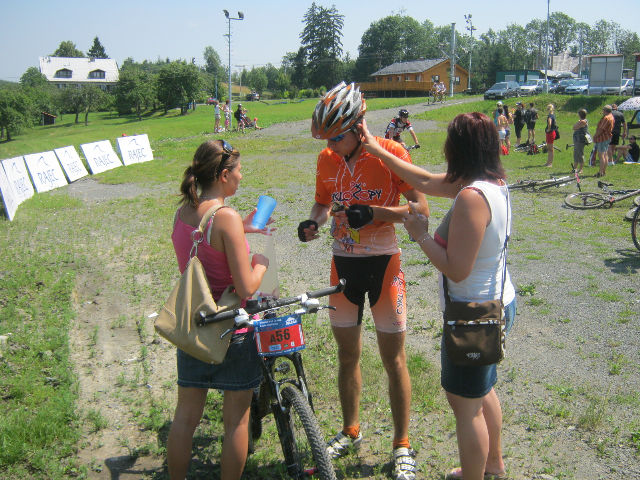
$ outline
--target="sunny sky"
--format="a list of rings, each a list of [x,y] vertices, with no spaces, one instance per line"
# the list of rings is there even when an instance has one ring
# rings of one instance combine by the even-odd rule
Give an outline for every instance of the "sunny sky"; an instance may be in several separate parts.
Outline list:
[[[137,61],[163,59],[196,59],[197,64],[203,64],[202,55],[205,47],[210,45],[218,52],[224,64],[228,64],[227,21],[222,11],[227,8],[234,18],[239,10],[245,14],[244,21],[231,21],[232,36],[231,61],[234,70],[271,63],[277,66],[285,53],[297,50],[300,45],[299,35],[303,28],[302,17],[311,4],[311,0],[184,0],[180,2],[164,0],[113,0],[106,2],[79,0],[2,0],[0,15],[0,80],[17,81],[29,66],[38,66],[38,57],[50,54],[65,40],[72,40],[78,49],[86,53],[91,46],[94,36],[98,36],[108,55],[120,64],[128,56]],[[344,17],[343,46],[355,59],[361,37],[371,23],[393,13],[406,14],[421,22],[428,18],[437,26],[455,24],[459,32],[467,33],[464,15],[471,13],[476,36],[490,29],[501,30],[511,23],[525,24],[533,18],[546,19],[547,0],[527,0],[519,4],[495,0],[460,0],[439,3],[416,0],[404,3],[379,0],[350,1],[331,1],[317,0],[316,4],[329,7],[333,4]],[[624,14],[620,9],[604,9],[600,0],[550,0],[550,11],[562,11],[576,20],[592,25],[601,18],[619,23],[625,30],[638,31],[637,15]],[[640,0],[626,0],[627,7],[640,6]],[[615,10],[620,13],[609,16]]]

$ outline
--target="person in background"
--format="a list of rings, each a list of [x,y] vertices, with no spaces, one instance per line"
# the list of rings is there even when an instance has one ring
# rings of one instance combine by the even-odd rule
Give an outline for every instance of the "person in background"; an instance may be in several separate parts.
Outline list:
[[[636,141],[636,135],[632,135],[628,137],[629,141],[629,145],[616,146],[616,157],[621,154],[624,163],[638,163],[640,160],[640,149]]]
[[[501,154],[504,151],[502,147],[506,147],[505,143],[506,135],[506,130],[508,123],[508,121],[504,114],[504,111],[502,107],[497,108],[498,115],[497,120],[497,126],[500,143],[500,150]]]
[[[255,229],[251,224],[255,210],[243,220],[233,208],[225,205],[225,200],[235,194],[242,178],[239,152],[222,139],[201,144],[196,151],[191,164],[185,171],[180,189],[182,197],[180,207],[175,214],[172,238],[180,272],[184,271],[189,260],[193,242],[191,235],[197,228],[203,216],[211,207],[222,206],[211,218],[206,227],[203,240],[198,249],[197,255],[203,266],[211,287],[213,298],[218,300],[227,286],[233,285],[239,297],[246,299],[252,296],[258,288],[268,267],[269,260],[262,254],[250,255],[245,232],[267,232]],[[249,412],[253,390],[260,384],[262,375],[253,332],[234,332],[224,362],[218,365],[204,363],[177,348],[178,392],[177,406],[167,441],[168,470],[171,480],[182,480],[186,478],[191,456],[193,434],[202,417],[209,389],[222,390],[224,395],[222,411],[224,431],[221,459],[221,479],[234,480],[241,478],[247,456]]]
[[[612,107],[609,105],[605,105],[602,110],[602,116],[596,128],[596,131],[593,137],[594,144],[594,148],[597,152],[600,166],[596,177],[601,177],[605,176],[608,163],[608,148],[611,140],[614,123],[614,119],[612,113]]]
[[[408,130],[416,146],[419,147],[419,142],[412,126],[408,119],[409,117],[409,112],[405,109],[401,109],[398,114],[398,116],[393,118],[388,125],[386,129],[384,138],[393,140],[401,144],[406,150],[407,146],[401,139],[401,134],[405,129]]]
[[[557,124],[555,114],[555,107],[551,104],[547,104],[547,119],[545,128],[547,151],[548,158],[545,167],[553,167],[554,154],[555,150],[553,145],[556,137]]]
[[[413,202],[422,214],[429,215],[426,198],[390,172],[377,156],[364,149],[362,136],[357,129],[366,112],[366,103],[358,87],[341,82],[325,94],[316,106],[312,116],[311,131],[313,138],[325,140],[326,146],[317,158],[315,200],[308,219],[298,225],[298,238],[306,242],[319,238],[319,227],[332,218],[331,233],[334,239],[331,266],[331,285],[341,278],[347,279],[344,292],[332,295],[329,303],[337,308],[329,312],[333,335],[338,345],[338,386],[343,419],[342,427],[336,436],[329,441],[327,450],[333,458],[343,457],[359,447],[363,437],[360,430],[359,411],[362,382],[360,365],[364,303],[367,296],[375,326],[380,356],[388,377],[388,392],[394,429],[393,434],[392,454],[395,480],[414,480],[416,473],[415,454],[408,439],[411,387],[405,352],[406,320],[406,289],[394,224],[402,219],[408,207],[399,205],[400,195]],[[379,151],[391,152],[405,162],[411,162],[408,152],[398,143],[390,139],[374,138]]]
[[[455,199],[452,205],[432,237],[428,232],[428,219],[410,202],[408,211],[404,216],[404,226],[433,264],[441,273],[439,280],[442,298],[442,274],[447,277],[449,295],[452,301],[482,302],[501,298],[502,271],[505,275],[503,300],[507,335],[513,326],[516,310],[515,290],[506,267],[503,247],[512,225],[510,200],[503,167],[498,154],[499,142],[497,131],[490,118],[481,113],[476,112],[457,115],[449,125],[444,150],[448,172],[435,174],[403,161],[391,152],[383,152],[368,131],[365,122],[357,128],[362,132],[364,149],[379,158],[397,175],[418,190],[428,195]],[[441,340],[441,383],[456,420],[456,431],[461,467],[450,470],[446,476],[446,480],[507,480],[507,475],[502,453],[501,431],[502,427],[502,413],[499,399],[494,389],[497,379],[496,365],[461,367],[453,363],[448,356],[446,346]]]
[[[493,113],[493,120],[495,125],[498,126],[498,118],[501,112],[499,112],[499,110],[503,110],[503,103],[502,101],[498,101],[496,104],[496,108]]]
[[[508,151],[511,149],[511,145],[510,136],[511,130],[510,126],[514,124],[513,115],[509,112],[509,107],[505,104],[503,109],[504,111],[504,115],[507,121],[507,125],[505,127],[505,144]]]
[[[577,174],[581,174],[584,166],[584,148],[587,143],[586,140],[586,134],[588,134],[588,126],[587,113],[586,109],[582,108],[577,111],[579,119],[573,126],[573,142],[574,146],[573,159],[573,167]]]
[[[617,109],[617,104],[611,104],[612,111],[611,114],[612,114],[614,121],[613,129],[608,151],[608,161],[609,165],[614,165],[614,157],[617,157],[616,148],[620,143],[620,138],[623,138],[623,144],[628,132],[627,124],[623,113]]]
[[[225,131],[229,131],[230,127],[231,117],[231,110],[230,103],[229,99],[227,99],[224,104],[222,108],[225,118]]]
[[[215,133],[219,133],[221,132],[220,125],[220,121],[221,117],[219,101],[217,99],[213,101],[214,107],[214,116],[215,120],[214,131]]]
[[[528,135],[527,144],[535,144],[535,130],[536,122],[538,118],[538,113],[535,107],[533,102],[531,102],[528,109],[525,112],[524,118],[527,126]]]
[[[524,111],[522,102],[516,102],[516,109],[513,115],[513,119],[516,137],[516,145],[521,145],[521,133],[525,125],[524,115]]]

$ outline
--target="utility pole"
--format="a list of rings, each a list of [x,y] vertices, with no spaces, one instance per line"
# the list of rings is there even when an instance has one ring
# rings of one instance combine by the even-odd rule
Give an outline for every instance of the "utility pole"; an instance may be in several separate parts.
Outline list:
[[[451,46],[451,51],[450,62],[451,66],[450,81],[450,95],[452,98],[454,94],[455,72],[455,62],[456,58],[455,53],[455,23],[452,23],[451,26],[452,33]]]
[[[224,35],[228,37],[228,92],[229,106],[229,110],[232,111],[232,96],[231,73],[231,30],[230,28],[232,20],[244,20],[244,14],[238,10],[238,18],[230,17],[229,12],[225,9],[223,11],[228,21],[228,34]],[[231,123],[233,120],[233,116],[231,116]]]
[[[470,39],[471,37],[469,52],[469,57],[468,80],[468,87],[467,87],[470,92],[471,88],[471,72],[472,62],[473,40],[473,31],[478,29],[473,26],[471,18],[473,16],[469,14],[464,16],[467,24],[466,28],[470,33]]]
[[[546,38],[546,44],[545,67],[545,93],[548,93],[549,89],[548,80],[549,54],[549,22],[550,0],[547,0],[548,7],[547,12]]]

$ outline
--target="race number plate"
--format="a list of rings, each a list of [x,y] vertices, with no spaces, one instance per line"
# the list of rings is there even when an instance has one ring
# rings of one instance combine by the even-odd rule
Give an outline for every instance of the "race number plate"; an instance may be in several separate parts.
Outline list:
[[[297,314],[274,318],[263,319],[255,326],[256,340],[258,352],[262,356],[276,356],[291,353],[305,348],[304,338],[301,323],[301,315]]]

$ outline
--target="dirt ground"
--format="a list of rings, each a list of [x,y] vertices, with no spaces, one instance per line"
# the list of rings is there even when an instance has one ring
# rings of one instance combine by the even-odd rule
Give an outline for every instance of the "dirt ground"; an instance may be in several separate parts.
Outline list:
[[[629,342],[628,363],[638,365],[638,302],[633,303],[634,315],[628,330],[636,333],[632,341],[615,329],[615,312],[604,313],[598,300],[571,297],[570,292],[555,290],[562,279],[582,278],[584,269],[600,269],[603,277],[610,277],[625,260],[624,245],[612,245],[611,266],[593,252],[587,251],[571,272],[565,268],[566,251],[550,251],[548,262],[527,263],[523,255],[512,254],[510,269],[518,284],[536,283],[539,293],[549,304],[548,318],[558,318],[567,310],[580,310],[585,321],[564,324],[540,318],[540,311],[522,301],[518,320],[510,341],[508,357],[500,368],[499,392],[505,409],[504,443],[507,463],[513,478],[566,478],[585,479],[640,478],[637,452],[621,439],[616,449],[606,442],[607,429],[595,434],[585,433],[570,423],[547,413],[537,420],[530,413],[536,401],[556,404],[549,386],[562,384],[585,385],[584,402],[593,394],[616,395],[620,393],[637,391],[640,386],[637,366],[629,367],[630,375],[608,375],[605,361],[600,362],[592,353],[612,342]],[[166,478],[165,459],[154,454],[154,449],[166,440],[168,425],[163,425],[158,434],[140,426],[139,418],[151,409],[175,405],[175,349],[153,337],[153,320],[158,304],[123,293],[123,280],[132,277],[127,256],[97,249],[93,266],[78,279],[76,297],[77,316],[71,337],[73,357],[79,380],[79,407],[82,411],[97,410],[106,420],[106,426],[97,431],[87,422],[78,454],[81,463],[89,468],[89,478],[110,479]],[[278,231],[275,239],[282,267],[289,271],[288,286],[293,291],[304,291],[309,284],[302,271],[325,271],[328,263],[329,248],[314,248],[315,255],[303,258],[290,254],[296,248],[290,232]],[[441,465],[456,465],[455,433],[452,429],[436,442],[429,426],[430,418],[411,418],[423,442],[429,445],[419,456],[423,471],[418,478],[440,478]],[[68,193],[90,205],[117,199],[145,196],[152,198],[174,190],[175,184],[152,190],[131,189],[126,185],[103,185],[89,178],[67,186]],[[437,296],[434,277],[421,278],[409,291],[409,311],[415,311],[414,319],[438,318]],[[439,353],[433,348],[434,340],[416,323],[409,330],[406,343],[439,366]],[[308,136],[308,121],[274,125],[251,134],[262,137],[287,135]],[[603,406],[616,425],[637,421],[636,403]],[[366,113],[371,130],[380,133],[397,109]],[[388,452],[362,453],[363,465],[388,462]],[[155,287],[152,274],[133,275],[133,283],[143,291]],[[414,121],[417,132],[439,128],[433,121]],[[514,198],[514,214],[526,210],[529,198]],[[292,218],[304,218],[311,204],[305,203],[298,212],[289,212]],[[422,268],[406,266],[406,278],[418,278]],[[413,114],[436,106],[412,105],[407,107]],[[625,268],[631,268],[637,285],[637,262],[628,261]],[[601,324],[592,325],[587,319],[604,317]],[[375,344],[374,334],[368,333],[364,342]],[[515,242],[536,242],[532,239],[515,237]],[[435,208],[434,217],[441,216],[445,210]],[[548,268],[555,263],[562,264],[562,269]],[[305,262],[305,269],[295,268],[300,261]],[[417,250],[407,254],[418,258]],[[556,205],[559,197],[548,199]],[[604,280],[614,284],[619,279]]]

